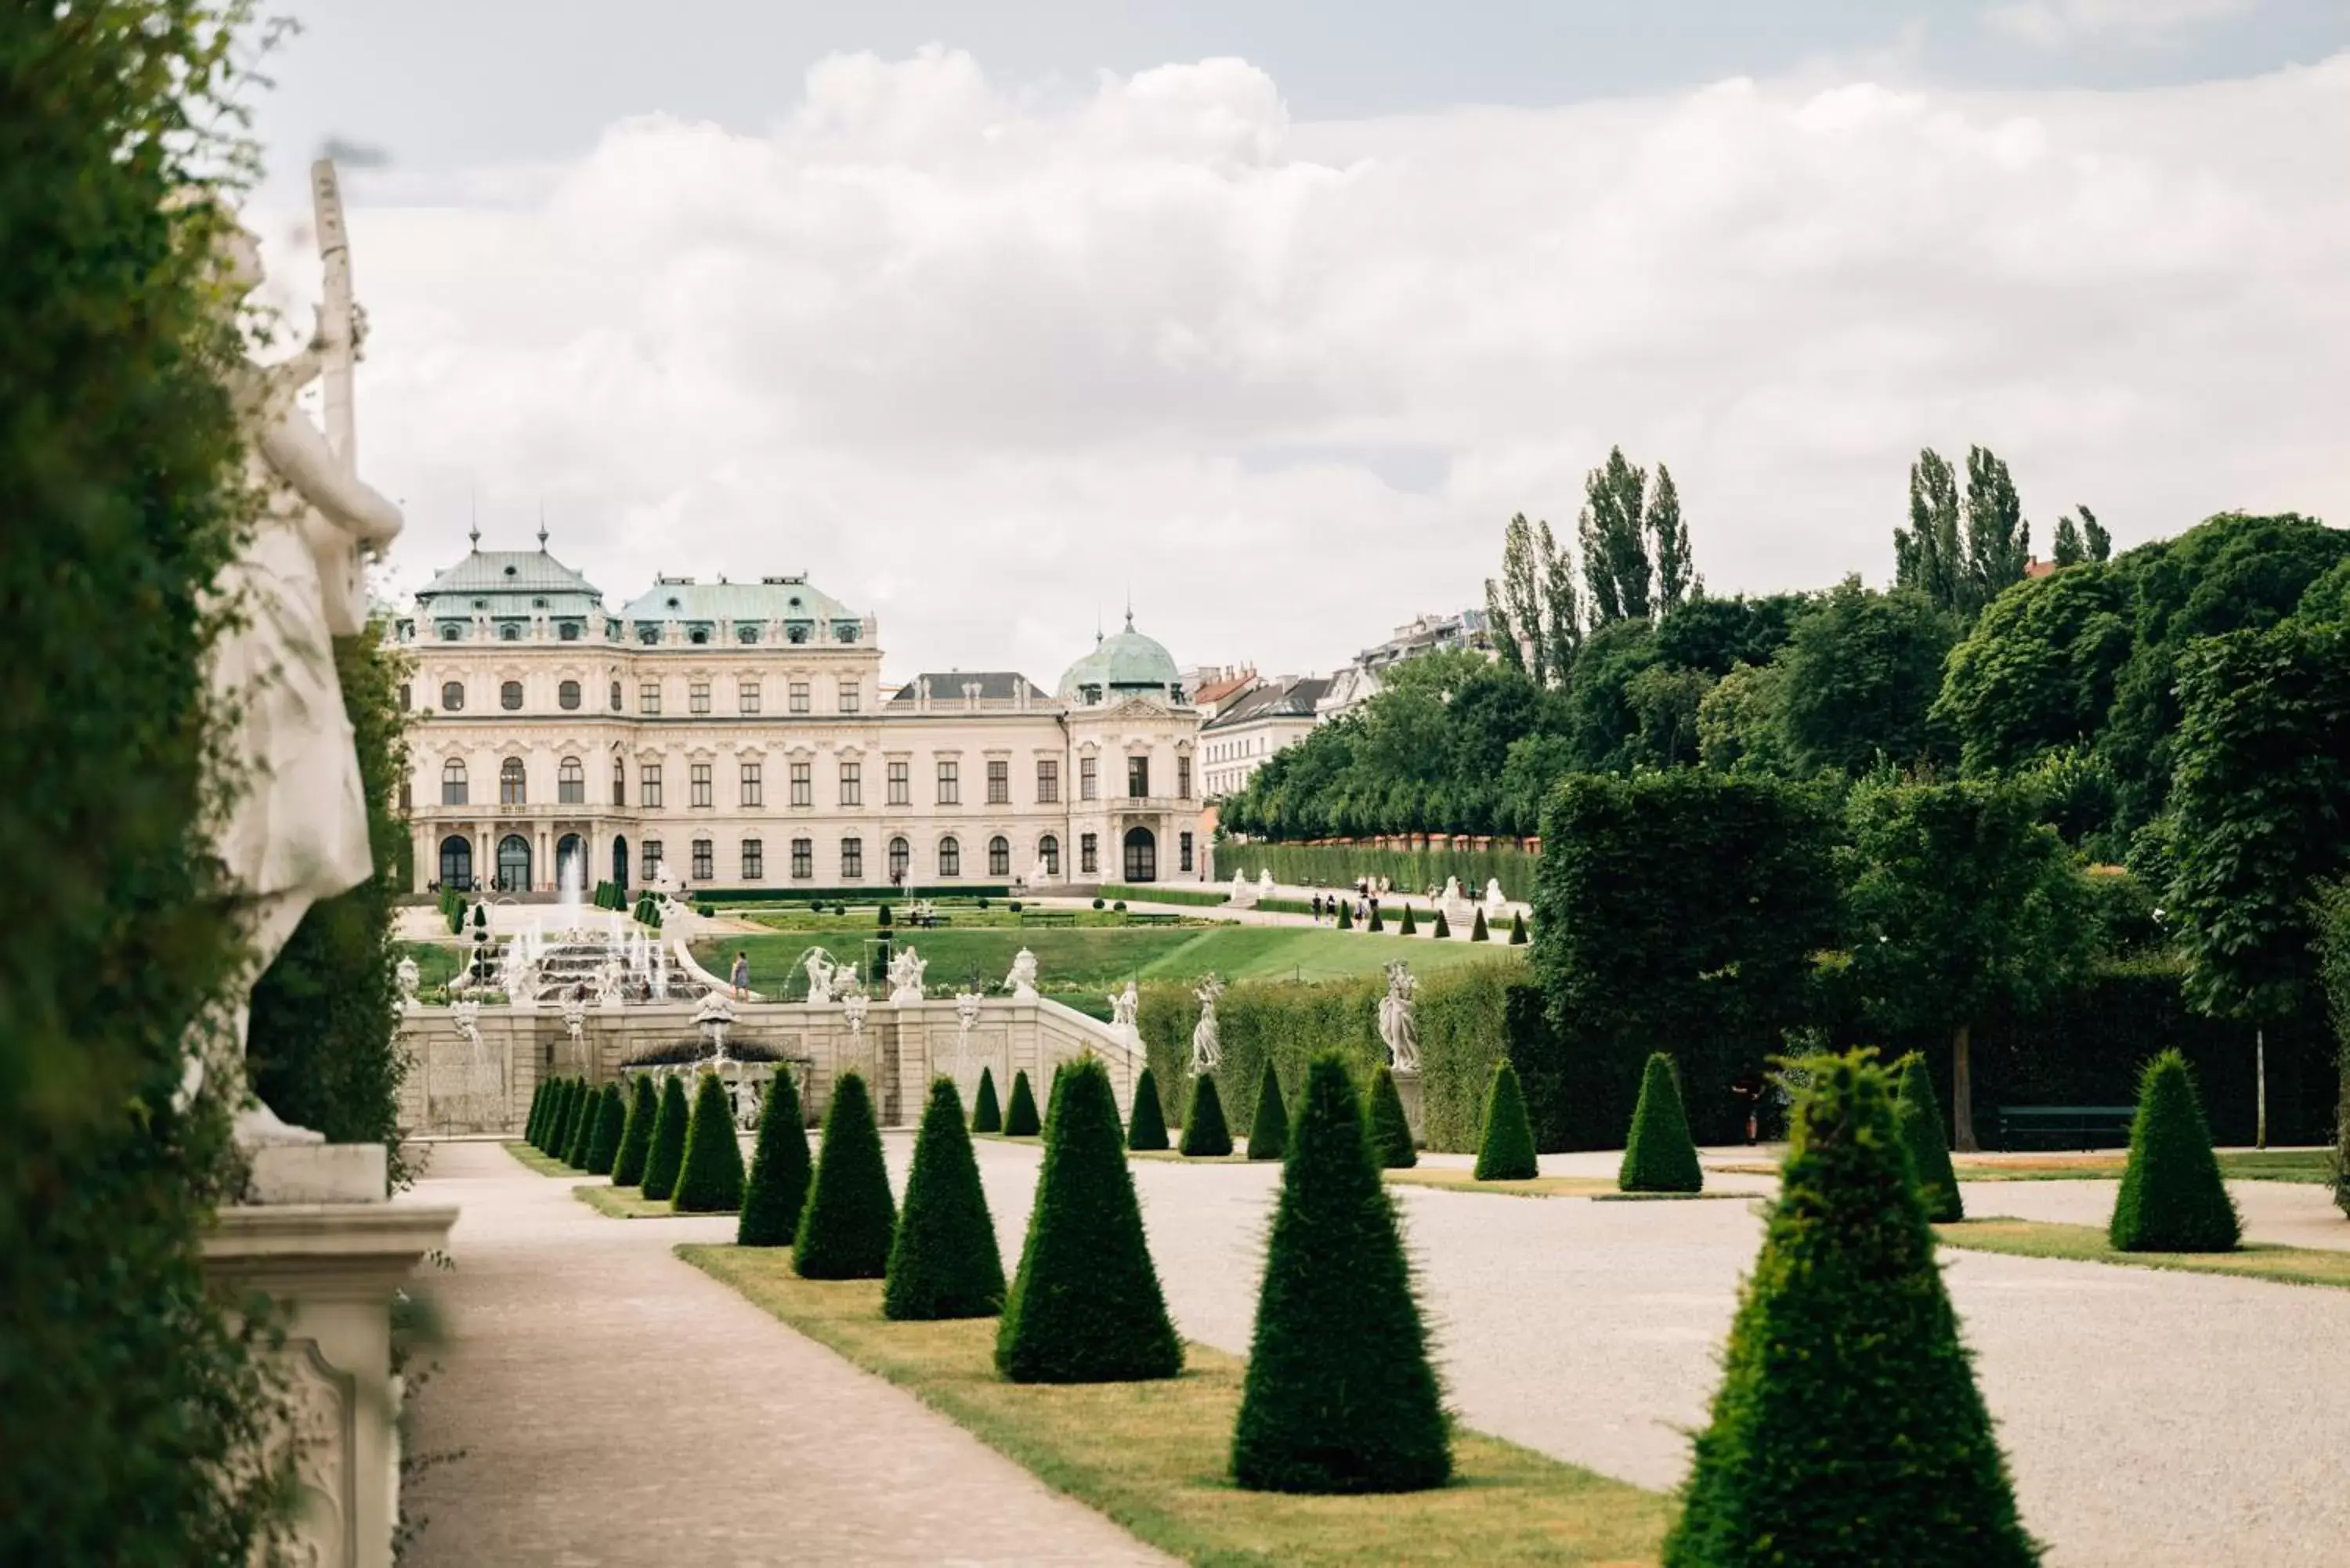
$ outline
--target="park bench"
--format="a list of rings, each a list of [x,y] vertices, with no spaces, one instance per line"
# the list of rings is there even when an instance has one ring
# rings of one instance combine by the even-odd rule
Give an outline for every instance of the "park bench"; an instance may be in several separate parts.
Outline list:
[[[1038,910],[1024,909],[1020,914],[1020,924],[1024,927],[1074,927],[1076,923],[1076,913],[1070,910]]]
[[[2087,1149],[2126,1147],[2136,1112],[2135,1106],[2002,1106],[1999,1108],[2002,1148],[2009,1150],[2041,1149]]]

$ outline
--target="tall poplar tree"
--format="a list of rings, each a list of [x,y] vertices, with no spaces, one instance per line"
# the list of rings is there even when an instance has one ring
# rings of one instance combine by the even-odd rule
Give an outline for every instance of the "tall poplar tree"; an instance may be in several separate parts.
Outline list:
[[[1577,521],[1585,579],[1590,590],[1592,623],[1596,626],[1621,618],[1647,617],[1650,607],[1650,565],[1644,530],[1646,472],[1631,464],[1616,446],[1605,464],[1586,476],[1586,504]]]
[[[2006,463],[1985,447],[1970,447],[1967,462],[1967,485],[1964,504],[1965,562],[1957,607],[1971,618],[2008,586],[2022,579],[2029,554],[2029,525],[2021,514],[2020,502]]]
[[[1542,615],[1536,679],[1539,683],[1544,670],[1563,685],[1574,668],[1582,648],[1583,615],[1573,553],[1558,547],[1546,520],[1539,524],[1535,538],[1535,558],[1542,584]]]
[[[1909,471],[1908,502],[1909,527],[1895,530],[1896,585],[1922,591],[1939,608],[1952,609],[1960,605],[1959,581],[1962,561],[1960,530],[1960,509],[1955,474],[1950,463],[1931,449],[1923,449]]]
[[[1687,530],[1681,517],[1677,491],[1668,468],[1661,462],[1658,466],[1655,485],[1647,504],[1646,523],[1655,571],[1654,606],[1659,618],[1680,606],[1689,596],[1694,576]]]

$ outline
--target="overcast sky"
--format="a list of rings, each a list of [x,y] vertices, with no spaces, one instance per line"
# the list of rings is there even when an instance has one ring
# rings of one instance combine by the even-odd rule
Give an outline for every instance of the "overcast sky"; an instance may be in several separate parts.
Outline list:
[[[1614,444],[1674,469],[1700,570],[1717,593],[1884,579],[1915,450],[1987,443],[2011,461],[2040,547],[2057,513],[2086,502],[2127,545],[2231,505],[2350,519],[2342,372],[2350,350],[2350,0],[1856,0],[1506,4],[875,0],[821,8],[745,0],[338,0],[265,66],[278,85],[257,104],[273,178],[255,203],[288,302],[315,293],[299,172],[330,141],[382,157],[344,156],[359,287],[374,331],[359,389],[363,472],[408,508],[396,562],[411,587],[461,553],[473,514],[491,545],[527,546],[543,504],[556,550],[620,603],[660,571],[715,576],[795,571],[881,620],[889,672],[1014,666],[1048,683],[1124,606],[1182,660],[1326,671],[1416,612],[1480,603],[1507,515],[1522,509],[1571,533],[1584,474]]]

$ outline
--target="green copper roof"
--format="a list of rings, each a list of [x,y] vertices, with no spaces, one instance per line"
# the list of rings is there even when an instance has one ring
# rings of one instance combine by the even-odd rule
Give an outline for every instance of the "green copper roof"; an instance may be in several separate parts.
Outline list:
[[[619,614],[626,620],[789,621],[860,621],[860,616],[800,578],[778,577],[754,582],[700,582],[683,578],[657,578],[653,587],[624,606]]]
[[[1124,630],[1098,641],[1095,649],[1070,667],[1059,682],[1058,696],[1063,701],[1083,701],[1083,688],[1097,688],[1101,701],[1122,695],[1149,693],[1172,701],[1181,697],[1180,676],[1173,658],[1159,642],[1133,629],[1130,612]]]

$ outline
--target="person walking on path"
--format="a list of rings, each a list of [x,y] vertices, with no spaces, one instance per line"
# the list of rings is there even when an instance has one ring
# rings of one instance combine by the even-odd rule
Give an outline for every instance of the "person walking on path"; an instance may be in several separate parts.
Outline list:
[[[734,958],[731,977],[731,984],[736,1001],[745,1000],[750,981],[750,975],[746,951],[739,950]]]

